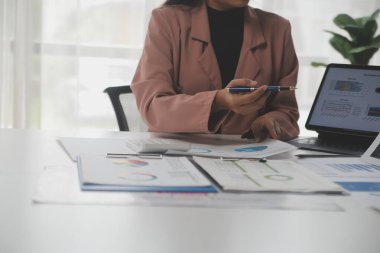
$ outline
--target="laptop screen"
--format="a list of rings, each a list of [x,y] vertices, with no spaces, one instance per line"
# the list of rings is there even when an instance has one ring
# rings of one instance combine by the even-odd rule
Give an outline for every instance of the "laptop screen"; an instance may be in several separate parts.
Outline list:
[[[319,132],[329,132],[362,136],[375,137],[380,131],[380,66],[361,66],[345,64],[329,64],[326,70],[311,110],[306,125],[307,129]]]

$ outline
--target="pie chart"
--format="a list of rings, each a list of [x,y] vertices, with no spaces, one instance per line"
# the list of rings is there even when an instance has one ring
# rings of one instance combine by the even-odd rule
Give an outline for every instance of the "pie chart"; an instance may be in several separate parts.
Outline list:
[[[112,162],[117,165],[124,165],[128,167],[143,167],[149,165],[149,163],[141,160],[133,159],[116,159],[112,161]]]
[[[254,146],[252,147],[247,147],[235,149],[236,152],[248,152],[246,153],[253,152],[257,152],[262,151],[268,148],[268,146]]]
[[[154,175],[153,174],[145,173],[126,173],[124,174],[119,176],[119,178],[124,180],[137,182],[152,181],[158,178]]]

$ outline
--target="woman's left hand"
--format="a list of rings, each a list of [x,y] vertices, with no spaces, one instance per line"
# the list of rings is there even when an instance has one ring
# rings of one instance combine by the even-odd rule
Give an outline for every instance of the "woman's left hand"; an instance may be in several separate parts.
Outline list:
[[[255,138],[256,143],[257,142],[261,142],[266,139],[268,135],[273,139],[281,140],[283,137],[283,131],[279,123],[274,119],[270,117],[262,116],[261,116],[254,121],[251,127],[247,132],[242,135],[242,138]]]

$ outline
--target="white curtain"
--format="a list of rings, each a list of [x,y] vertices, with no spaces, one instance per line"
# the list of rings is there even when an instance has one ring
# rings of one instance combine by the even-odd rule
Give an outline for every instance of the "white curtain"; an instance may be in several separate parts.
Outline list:
[[[14,1],[0,0],[0,99],[0,123],[1,127],[14,127],[37,126],[35,121],[38,117],[35,104],[39,102],[39,88],[35,86],[37,80],[34,79],[34,72],[40,66],[34,62],[33,56],[35,36],[36,34],[33,29],[38,26],[35,23],[34,14],[38,16],[37,12],[33,13],[33,2],[25,1]]]
[[[164,0],[0,0],[0,127],[55,129],[93,129],[116,130],[117,126],[111,105],[107,97],[102,92],[106,87],[129,84],[134,72],[140,55],[151,10],[161,4]],[[347,62],[328,45],[329,34],[323,31],[328,29],[340,32],[331,21],[339,13],[347,13],[355,17],[371,14],[376,8],[380,8],[380,0],[253,0],[250,4],[259,8],[274,12],[290,20],[293,28],[293,36],[300,63],[299,87],[297,94],[302,115],[306,116],[323,73],[323,69],[310,67],[310,61],[333,62]],[[371,64],[380,65],[380,52],[372,59]]]
[[[0,0],[0,127],[55,129],[118,129],[110,102],[102,91],[108,86],[126,85],[130,83],[140,55],[145,35],[146,25],[152,9],[158,6],[161,1],[147,0]]]

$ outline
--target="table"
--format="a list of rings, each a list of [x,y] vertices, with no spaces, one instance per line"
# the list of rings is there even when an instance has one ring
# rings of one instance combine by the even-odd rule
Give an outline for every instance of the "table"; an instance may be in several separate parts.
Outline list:
[[[74,205],[41,205],[33,204],[32,197],[38,179],[45,165],[72,165],[72,162],[56,143],[57,135],[53,132],[17,129],[0,129],[0,252],[9,253],[82,252],[110,252],[114,253],[123,252],[143,253],[148,252],[179,253],[210,252],[214,253],[249,252],[315,252],[334,253],[338,252],[355,253],[359,252],[374,253],[380,252],[380,213],[373,210],[359,207],[350,197],[338,196],[330,197],[344,208],[345,212],[224,208],[166,207],[138,206]],[[98,135],[122,136],[129,133],[111,132]]]

